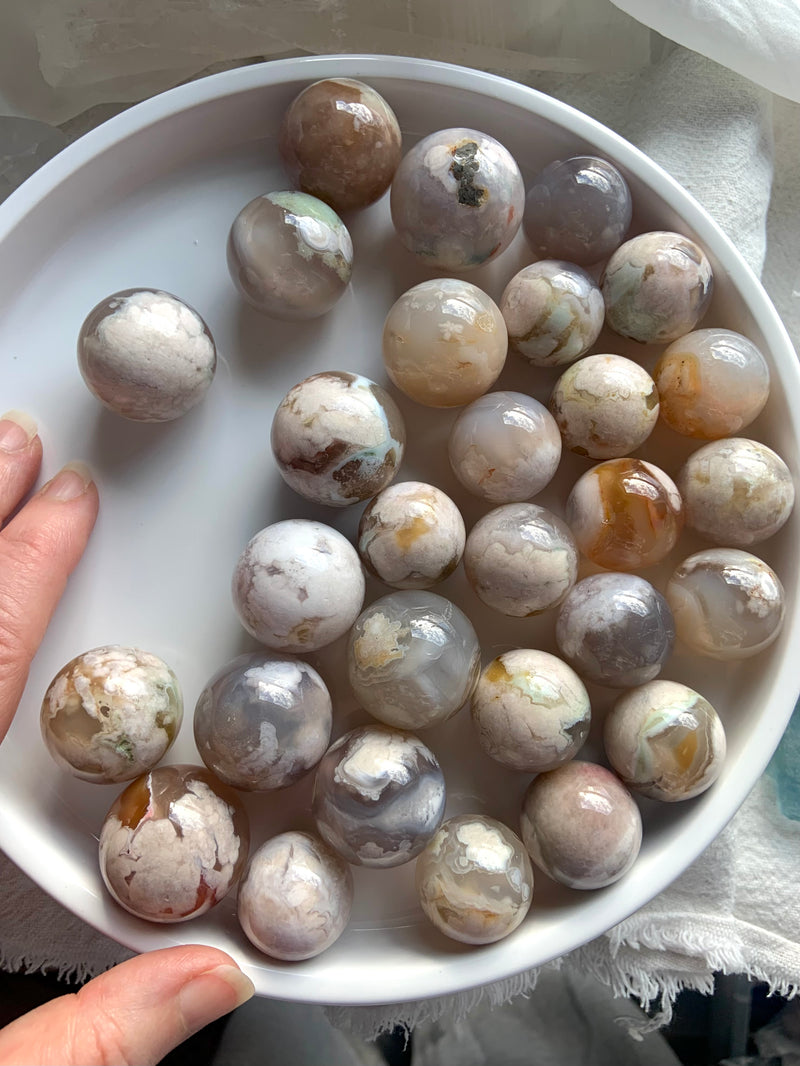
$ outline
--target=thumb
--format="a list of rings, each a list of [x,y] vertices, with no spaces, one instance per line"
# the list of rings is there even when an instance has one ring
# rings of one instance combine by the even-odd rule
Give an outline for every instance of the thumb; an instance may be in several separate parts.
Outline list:
[[[0,1066],[17,1063],[69,1066],[145,1066],[158,1062],[173,1048],[200,1029],[248,1000],[254,993],[253,984],[226,953],[211,947],[183,946],[151,952],[129,960],[87,983],[78,993],[57,998],[18,1019],[0,1031]]]

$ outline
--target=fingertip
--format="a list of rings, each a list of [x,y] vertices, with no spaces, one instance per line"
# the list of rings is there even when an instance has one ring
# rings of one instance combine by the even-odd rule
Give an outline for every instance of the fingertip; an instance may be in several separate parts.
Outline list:
[[[255,985],[236,965],[223,964],[205,972],[189,981],[181,990],[178,996],[178,1006],[188,1035],[195,1032],[245,1003],[255,994]]]
[[[42,498],[64,502],[69,502],[91,492],[97,493],[95,482],[90,468],[83,462],[76,460],[68,463],[51,479],[42,488],[39,493]]]

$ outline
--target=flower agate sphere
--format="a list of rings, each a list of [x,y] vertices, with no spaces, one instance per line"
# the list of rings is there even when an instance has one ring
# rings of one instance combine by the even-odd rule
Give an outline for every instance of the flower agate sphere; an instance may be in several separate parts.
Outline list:
[[[608,569],[634,570],[660,562],[674,547],[683,525],[683,508],[681,496],[672,480],[658,467],[634,458],[620,458],[601,463],[589,470],[576,482],[566,501],[567,522],[581,551],[593,562]]]
[[[247,791],[263,791],[285,787],[297,781],[319,762],[330,743],[332,712],[330,695],[320,675],[309,664],[282,655],[255,653],[240,656],[224,666],[206,685],[197,702],[194,718],[194,733],[198,751],[205,764],[226,784]]]
[[[292,181],[302,190],[324,201],[338,212],[365,207],[377,200],[389,188],[402,154],[401,133],[395,114],[382,96],[363,82],[346,78],[320,80],[305,88],[291,103],[283,119],[279,142],[280,154]]]
[[[412,730],[428,728],[452,717],[470,697],[480,671],[480,649],[474,628],[464,613],[447,599],[430,592],[409,590],[391,594],[375,601],[357,619],[349,637],[348,656],[350,682],[358,701],[372,716],[389,725]]]
[[[343,932],[349,920],[353,897],[353,880],[350,867],[321,840],[311,834],[293,831],[283,833],[267,841],[252,855],[239,886],[237,904],[239,921],[249,940],[263,953],[283,961],[298,961],[314,957],[332,945]]]
[[[356,551],[344,536],[330,527],[314,521],[291,519],[268,526],[252,537],[235,567],[232,586],[234,604],[245,629],[267,647],[290,652],[301,652],[319,649],[333,642],[350,628],[362,607],[365,589],[364,575]]]
[[[271,428],[271,447],[281,475],[292,489],[308,500],[334,507],[346,507],[370,498],[392,482],[402,461],[406,437],[404,421],[394,401],[384,389],[359,374],[329,370],[306,378],[291,389],[278,406]]]
[[[700,694],[683,684],[659,679],[634,689],[620,697],[606,717],[604,728],[605,751],[612,766],[627,786],[651,798],[667,802],[676,802],[697,796],[710,787],[720,774],[726,751],[725,735],[721,721],[712,705]]]
[[[384,325],[382,351],[387,374],[398,388],[416,402],[433,407],[452,407],[468,403],[484,393],[493,385],[504,366],[508,348],[506,327],[499,309],[489,296],[472,284],[458,279],[436,279],[415,285],[400,297],[390,310]]]
[[[550,483],[559,465],[562,447],[561,436],[553,417],[539,401],[522,393],[500,391],[488,393],[469,404],[459,415],[451,429],[448,441],[448,452],[451,468],[462,485],[471,493],[495,503],[507,503],[527,500],[541,491]]]
[[[602,159],[590,156],[578,156],[550,163],[534,179],[527,193],[523,222],[524,234],[539,259],[560,258],[584,266],[590,266],[608,257],[626,237],[632,214],[632,199],[627,183],[616,167]]]
[[[253,307],[267,315],[281,319],[296,320],[316,318],[330,310],[345,292],[352,273],[353,249],[350,234],[337,214],[325,203],[301,191],[271,192],[253,199],[239,213],[232,224],[228,241],[228,265],[231,277],[241,294]]]
[[[41,728],[48,749],[59,766],[85,781],[107,784],[132,780],[157,764],[173,743],[182,722],[183,705],[178,679],[166,663],[155,655],[133,648],[111,645],[92,649],[75,658],[62,668],[48,687],[41,709]]]
[[[522,842],[509,828],[493,818],[482,815],[460,815],[450,819],[441,826],[417,860],[416,883],[422,909],[434,926],[447,936],[460,942],[475,945],[493,943],[513,932],[524,919],[530,907],[533,890],[533,872]]]
[[[722,661],[731,661],[749,658],[768,647],[777,637],[782,627],[785,610],[784,589],[772,568],[754,555],[734,548],[715,548],[695,553],[678,565],[667,585],[666,595],[673,612],[679,638],[692,652]]]
[[[639,810],[631,795],[614,774],[599,765],[576,760],[535,778],[524,796],[521,819],[522,839],[533,862],[554,880],[573,889],[590,890],[604,887],[617,881],[629,871],[639,854],[642,838],[642,822]]]
[[[596,459],[625,458],[649,437],[657,422],[659,411],[659,395],[654,381],[640,365],[619,355],[597,354],[582,359],[566,370],[558,380],[550,397],[549,406],[563,438],[564,445],[573,452]]]
[[[794,505],[795,489],[791,473],[782,458],[764,444],[744,438],[729,438],[707,444],[691,455],[678,473],[677,482],[685,505],[687,526],[712,542],[730,547],[747,548],[772,536],[786,524]]]
[[[100,872],[113,898],[130,913],[153,922],[179,922],[202,915],[222,899],[238,879],[247,858],[249,831],[246,812],[237,794],[216,780],[204,767],[173,765],[154,769],[131,783],[113,804],[103,824],[99,839]]]
[[[527,266],[511,279],[501,296],[500,307],[508,332],[510,347],[537,367],[550,367],[569,363],[585,354],[595,342],[603,325],[605,309],[601,291],[592,277],[574,264],[556,260],[544,260]]]
[[[677,233],[657,231],[642,234],[621,245],[607,263],[600,283],[606,307],[606,323],[615,332],[643,343],[669,343],[693,330],[710,305],[713,286],[712,268],[704,252],[695,242]]]
[[[368,504],[359,523],[358,536],[358,551],[366,568],[386,584],[401,589],[425,589],[443,580],[457,568],[463,553],[466,534],[461,513],[451,499],[435,486],[419,482],[403,482],[388,486]]]
[[[477,596],[487,605],[504,614],[516,617],[535,615],[559,604],[576,580],[579,560],[577,547],[568,526],[553,513],[535,504],[517,503],[496,508],[478,521],[468,535],[465,550],[464,561],[467,577]]]
[[[655,678],[672,651],[675,637],[675,626],[668,602],[650,583],[633,574],[605,573],[584,578],[571,589],[560,608],[556,628],[556,640],[561,654],[585,680],[613,687],[626,688],[642,684]]]
[[[653,372],[661,402],[660,416],[676,432],[696,438],[711,440],[735,434],[750,424],[763,409],[769,396],[770,378],[768,365],[760,350],[744,336],[727,329],[705,329],[692,332],[672,343],[661,356]]]
[[[398,236],[407,249],[418,256],[428,266],[444,270],[460,271],[475,268],[495,257],[510,244],[521,224],[525,197],[523,180],[517,164],[506,148],[493,138],[470,129],[454,128],[438,131],[424,138],[405,155],[396,171],[391,190],[391,214]]]
[[[333,744],[322,760],[316,775],[313,798],[313,812],[319,833],[330,846],[352,864],[382,868],[404,864],[418,855],[440,824],[445,808],[445,782],[440,766],[433,753],[413,734],[381,726],[364,726],[350,731]]]
[[[216,367],[216,348],[208,327],[198,313],[174,295],[155,289],[130,289],[114,293],[96,305],[83,322],[78,339],[78,359],[80,371],[90,391],[109,409],[131,420],[145,422],[165,422],[180,417],[202,400],[213,380]]]
[[[491,757],[511,769],[535,773],[550,770],[574,757],[587,738],[591,719],[590,701],[585,687],[575,672],[557,657],[540,650],[516,649],[504,653],[489,664],[481,675],[472,699],[472,717],[481,747]]]

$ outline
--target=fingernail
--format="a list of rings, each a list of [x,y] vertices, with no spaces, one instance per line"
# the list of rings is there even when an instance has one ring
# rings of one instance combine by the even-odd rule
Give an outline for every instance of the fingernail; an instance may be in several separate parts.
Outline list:
[[[184,987],[179,994],[179,1006],[187,1028],[194,1032],[241,1005],[254,995],[255,989],[252,981],[239,969],[230,965],[221,965],[197,977]]]
[[[11,410],[0,416],[0,450],[9,453],[22,451],[30,444],[37,432],[37,425],[33,418],[25,412]]]
[[[48,498],[66,502],[83,495],[93,480],[91,472],[83,462],[73,461],[64,466],[41,490],[41,495]]]

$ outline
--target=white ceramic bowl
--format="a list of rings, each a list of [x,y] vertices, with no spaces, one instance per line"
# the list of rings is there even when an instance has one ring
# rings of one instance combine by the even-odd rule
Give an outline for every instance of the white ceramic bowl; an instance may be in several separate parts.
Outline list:
[[[244,305],[228,279],[225,239],[234,214],[254,195],[287,186],[276,154],[276,132],[285,107],[304,84],[328,76],[360,77],[375,86],[395,108],[408,142],[438,128],[467,124],[496,136],[514,153],[527,179],[552,159],[589,151],[615,161],[630,181],[635,207],[633,230],[676,229],[700,241],[716,268],[716,296],[705,322],[745,332],[768,355],[774,378],[771,399],[751,433],[777,449],[798,476],[800,377],[791,345],[761,286],[711,219],[674,181],[637,150],[591,119],[527,88],[474,71],[405,58],[321,57],[251,66],[186,85],[133,108],[83,138],[42,169],[0,208],[0,355],[6,404],[30,410],[40,421],[47,477],[71,457],[86,458],[96,471],[103,507],[91,544],[36,659],[20,712],[0,755],[0,846],[45,889],[97,928],[137,950],[201,940],[227,949],[247,968],[260,993],[293,1000],[346,1004],[386,1003],[444,994],[505,977],[553,958],[595,937],[648,901],[682,871],[720,831],[762,772],[789,718],[798,689],[798,514],[759,552],[777,569],[788,591],[788,614],[781,639],[760,657],[731,667],[675,656],[662,675],[695,685],[718,707],[727,728],[730,752],[720,780],[698,800],[668,807],[642,801],[646,837],[639,861],[623,881],[595,895],[562,889],[539,874],[531,914],[512,938],[476,950],[440,938],[416,910],[412,864],[389,871],[356,870],[356,902],[351,927],[329,952],[302,964],[281,965],[256,954],[237,927],[233,893],[204,919],[176,926],[151,926],[124,913],[106,896],[97,870],[96,834],[117,789],[81,783],[56,769],[39,738],[38,709],[47,684],[65,662],[90,647],[108,642],[133,643],[164,657],[178,673],[186,696],[187,720],[169,761],[197,761],[191,731],[191,709],[205,681],[223,662],[250,645],[232,610],[229,586],[233,564],[251,534],[277,517],[319,517],[353,536],[361,507],[342,514],[307,504],[282,484],[269,451],[268,430],[276,404],[290,386],[314,370],[352,369],[386,382],[380,356],[381,325],[389,307],[403,290],[431,275],[401,248],[391,229],[387,198],[349,221],[357,252],[352,286],[329,316],[309,323],[276,323]],[[129,423],[101,409],[80,380],[75,357],[75,337],[88,310],[111,291],[137,286],[165,287],[195,306],[212,326],[222,356],[216,380],[204,402],[178,422],[156,426]],[[529,776],[505,771],[479,752],[464,714],[423,736],[441,759],[449,785],[449,813],[481,809],[517,826],[520,800]],[[401,479],[432,479],[461,504],[469,528],[487,508],[460,490],[447,466],[444,443],[455,412],[426,410],[398,397],[412,431]],[[482,609],[459,571],[437,590],[457,601],[475,621],[487,659],[516,643],[553,650],[554,616],[515,622]],[[282,793],[248,797],[255,846],[276,830],[309,827],[310,779]],[[341,673],[341,642],[312,658],[334,690],[337,735],[362,720]],[[520,234],[508,252],[468,277],[498,299],[507,279],[531,257]],[[554,378],[511,356],[498,385],[547,397]],[[660,430],[641,452],[673,473],[695,444]],[[558,509],[586,462],[567,455],[554,484],[536,500]],[[604,334],[596,350],[651,356],[633,344]],[[614,694],[593,689],[597,722]],[[596,727],[583,756],[600,753]],[[685,537],[673,559],[690,553],[696,543]],[[370,599],[387,591],[371,582]]]

